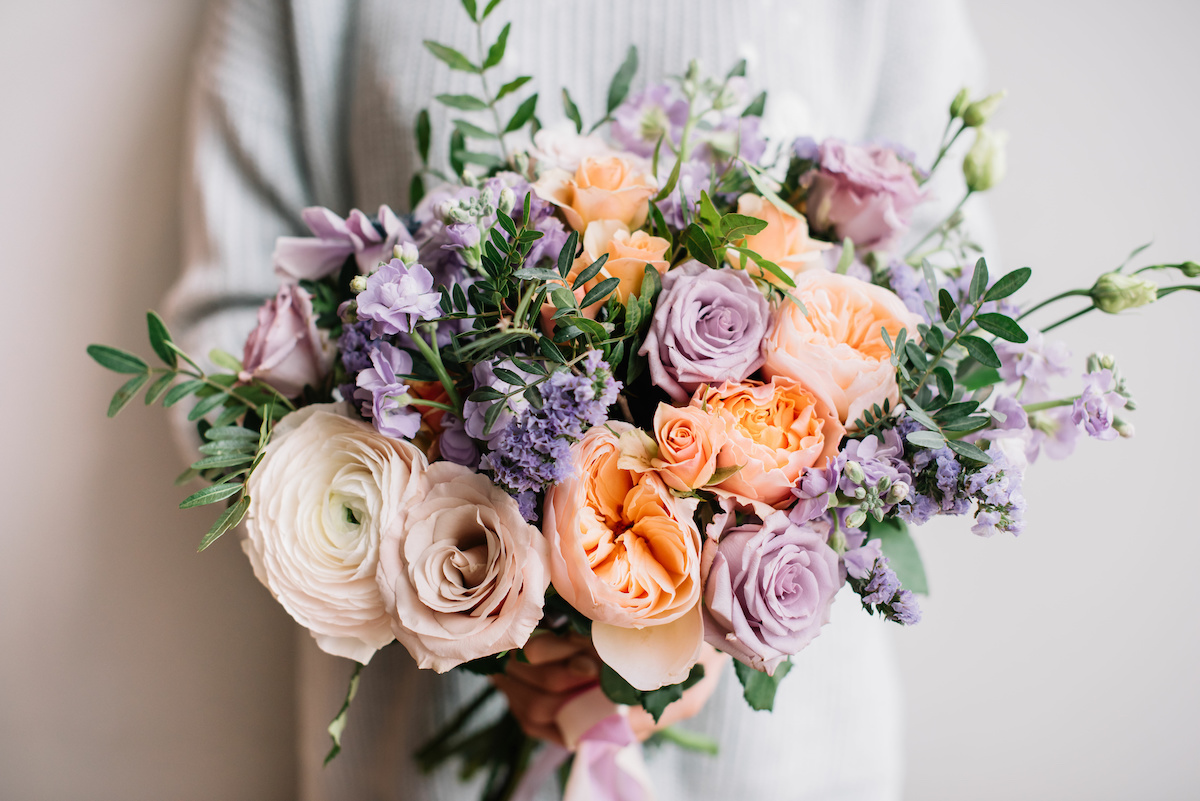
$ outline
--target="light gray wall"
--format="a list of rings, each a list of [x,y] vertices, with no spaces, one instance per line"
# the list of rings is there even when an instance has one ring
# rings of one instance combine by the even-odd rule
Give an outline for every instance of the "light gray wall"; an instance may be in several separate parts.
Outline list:
[[[291,799],[291,625],[259,587],[232,541],[195,555],[207,516],[177,511],[169,482],[178,467],[163,415],[133,406],[112,422],[100,414],[117,382],[82,353],[92,340],[145,350],[140,314],[159,303],[177,260],[176,202],[184,84],[203,0],[50,0],[0,6],[0,236],[6,304],[1,319],[4,517],[0,545],[0,797],[7,799]],[[1065,335],[1081,360],[1091,347],[1117,353],[1141,401],[1135,441],[1085,443],[1071,463],[1038,463],[1027,487],[1030,526],[1020,539],[977,540],[960,525],[932,525],[919,534],[934,584],[922,626],[896,633],[908,694],[909,797],[915,799],[1176,799],[1200,795],[1198,641],[1193,589],[1200,557],[1194,521],[1197,371],[1198,298],[1193,295],[1123,319],[1085,319]],[[1200,17],[1192,3],[1160,1],[1139,4],[971,0],[970,5],[991,66],[992,85],[1013,92],[997,123],[1011,132],[1010,176],[991,198],[1005,267],[1037,267],[1034,289],[1043,294],[1083,284],[1141,242],[1156,239],[1149,256],[1165,261],[1200,256],[1196,90],[1200,62],[1193,39]]]

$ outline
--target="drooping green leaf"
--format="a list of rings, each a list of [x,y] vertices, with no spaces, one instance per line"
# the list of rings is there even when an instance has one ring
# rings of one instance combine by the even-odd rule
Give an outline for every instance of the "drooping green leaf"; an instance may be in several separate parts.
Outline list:
[[[424,45],[433,55],[452,69],[472,73],[479,73],[479,68],[465,56],[457,50],[431,40],[425,40]]]
[[[198,552],[204,551],[224,533],[235,526],[241,521],[249,507],[251,499],[247,496],[243,496],[240,500],[226,509],[202,539],[197,549]]]
[[[483,100],[472,95],[464,94],[441,94],[436,96],[436,100],[446,106],[460,110],[467,111],[475,111],[484,110],[489,107]]]
[[[145,405],[149,406],[155,403],[167,392],[172,382],[177,376],[173,373],[165,373],[156,380],[146,391],[144,398]]]
[[[645,691],[640,694],[640,702],[642,706],[652,717],[656,723],[660,720],[667,707],[672,703],[681,699],[685,691],[700,681],[706,672],[702,664],[695,664],[691,669],[687,678],[683,682],[666,686],[650,691]]]
[[[776,693],[780,683],[790,670],[792,665],[790,660],[783,661],[775,668],[774,675],[769,675],[764,672],[759,671],[734,659],[733,664],[737,676],[742,685],[744,698],[752,709],[760,711],[772,711]]]
[[[567,361],[557,346],[547,337],[542,337],[538,339],[538,346],[543,356],[556,363],[562,364]]]
[[[604,299],[615,290],[620,283],[620,279],[616,277],[611,277],[602,281],[586,293],[584,297],[580,302],[580,307],[585,308]]]
[[[190,421],[194,421],[198,420],[222,404],[227,400],[228,396],[223,393],[219,392],[199,400],[186,417]]]
[[[727,81],[735,77],[744,77],[746,73],[747,61],[744,59],[740,59],[731,69],[727,74],[726,79]]]
[[[704,230],[696,223],[690,223],[684,232],[684,243],[690,255],[697,260],[713,269],[718,269],[718,262],[710,240]]]
[[[146,372],[134,376],[118,389],[111,401],[106,415],[111,418],[121,411],[132,399],[141,388],[150,379],[150,374]]]
[[[610,114],[623,102],[627,95],[633,78],[638,68],[638,56],[636,47],[631,45],[628,50],[624,61],[615,73],[608,90],[606,108],[606,114]]]
[[[341,707],[327,728],[328,733],[332,741],[332,747],[324,759],[325,766],[341,752],[341,739],[348,721],[348,714],[350,706],[357,692],[361,671],[364,665],[356,663],[350,677],[346,695]],[[489,10],[500,0],[493,0],[485,12],[485,17]]]
[[[663,187],[653,199],[655,203],[661,202],[669,197],[677,185],[681,169],[682,159],[676,159],[671,171],[666,182]]]
[[[615,703],[630,706],[636,706],[640,704],[640,692],[630,684],[614,670],[605,663],[601,663],[600,670],[600,687],[606,696]]]
[[[513,386],[524,386],[526,382],[520,375],[510,370],[499,367],[494,367],[493,371],[497,378]]]
[[[638,297],[648,304],[654,300],[662,289],[662,282],[661,275],[652,265],[647,264],[644,270],[643,280]]]
[[[986,260],[981,256],[976,263],[969,289],[968,300],[972,304],[977,303],[982,299],[989,283],[989,275]]]
[[[947,289],[941,288],[938,292],[938,306],[940,316],[943,321],[948,321],[953,313],[957,308],[957,306]]]
[[[1031,268],[1023,267],[1008,273],[995,282],[985,295],[985,301],[993,301],[1002,299],[1011,295],[1020,289],[1029,279],[1032,273]]]
[[[467,138],[486,140],[495,140],[499,137],[494,132],[488,131],[466,120],[460,119],[454,119],[452,123],[457,131]]]
[[[423,164],[428,164],[428,160],[431,140],[431,129],[429,113],[427,109],[422,108],[418,113],[415,125],[415,131],[419,157]]]
[[[1000,369],[1001,362],[992,346],[985,340],[976,336],[964,335],[958,340],[973,358],[985,366]]]
[[[772,180],[758,168],[749,164],[744,164],[752,183],[759,194],[766,198],[781,211],[795,218],[804,219],[795,208],[780,197],[772,185]]]
[[[575,124],[576,133],[581,133],[583,128],[583,121],[577,106],[571,97],[565,86],[562,90],[562,100],[565,116]]]
[[[216,366],[234,373],[238,373],[242,371],[243,367],[241,361],[231,354],[221,349],[212,349],[209,354],[209,360]]]
[[[536,107],[538,96],[537,92],[522,102],[509,121],[505,128],[505,132],[512,132],[518,130],[528,122],[533,117]]]
[[[177,363],[177,354],[166,344],[172,340],[166,325],[160,316],[154,311],[147,311],[147,317],[148,333],[151,346],[162,361],[174,369]]]
[[[977,315],[975,319],[981,328],[1005,340],[1018,343],[1024,343],[1028,341],[1028,335],[1019,324],[1007,316],[999,313],[983,313]]]
[[[220,502],[241,491],[243,487],[242,483],[228,482],[208,486],[187,497],[180,503],[179,508],[184,509]]]
[[[765,110],[765,104],[767,97],[766,91],[763,91],[753,99],[741,114],[742,117],[762,117]]]
[[[973,392],[984,387],[998,383],[1002,380],[997,370],[992,368],[976,369],[967,374],[961,381],[964,388],[969,392]]]
[[[521,76],[502,85],[498,91],[496,97],[497,101],[516,91],[527,83],[532,80],[531,76]]]
[[[972,444],[961,440],[949,440],[947,444],[950,449],[960,456],[985,464],[991,463],[992,459],[983,450]]]
[[[149,368],[145,361],[135,355],[111,346],[93,344],[88,346],[87,353],[100,365],[115,372],[126,374],[131,374],[147,372]]]
[[[919,594],[928,594],[928,583],[923,564],[915,543],[903,521],[893,518],[877,521],[869,516],[866,523],[869,538],[880,538],[881,548],[904,588]]]

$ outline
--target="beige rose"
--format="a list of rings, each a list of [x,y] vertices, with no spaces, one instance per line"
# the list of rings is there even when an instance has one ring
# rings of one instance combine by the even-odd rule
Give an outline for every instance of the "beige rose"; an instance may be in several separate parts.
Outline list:
[[[648,213],[649,199],[657,190],[655,178],[633,161],[620,156],[602,158],[584,157],[574,174],[559,169],[547,170],[532,187],[538,196],[560,207],[569,225],[577,231],[584,231],[589,223],[596,220],[618,220],[630,230],[640,227]]]
[[[468,661],[523,646],[540,620],[549,579],[546,542],[539,530],[522,519],[516,501],[484,475],[452,462],[436,462],[419,477],[417,491],[384,532],[379,554],[378,583],[395,635],[421,667],[443,672]]]

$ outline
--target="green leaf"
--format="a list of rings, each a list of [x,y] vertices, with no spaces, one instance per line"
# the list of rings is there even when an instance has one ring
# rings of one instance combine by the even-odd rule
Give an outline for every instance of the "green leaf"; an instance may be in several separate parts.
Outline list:
[[[781,211],[795,218],[804,219],[797,210],[779,196],[771,185],[770,180],[760,169],[749,164],[745,164],[747,173],[759,194],[766,198]]]
[[[567,361],[557,346],[547,337],[541,337],[538,341],[538,347],[542,354],[548,359],[559,364],[563,364]]]
[[[611,277],[602,281],[586,293],[580,304],[580,308],[585,308],[604,299],[615,290],[620,283],[620,279],[616,277]]]
[[[483,13],[482,19],[486,20],[487,18],[495,8],[502,0],[490,0]]]
[[[521,280],[550,281],[558,282],[561,278],[556,271],[545,268],[523,267],[513,272],[513,277]]]
[[[961,440],[949,440],[947,444],[950,449],[960,456],[985,464],[990,464],[992,460],[983,450],[972,444]]]
[[[710,240],[704,230],[697,223],[691,223],[684,231],[684,243],[690,255],[697,260],[713,269],[717,269],[718,262]]]
[[[512,132],[518,130],[528,122],[533,116],[535,111],[539,94],[535,93],[522,102],[509,121],[505,128],[505,132]]]
[[[158,378],[150,387],[146,392],[144,399],[145,405],[151,405],[158,401],[170,386],[172,381],[176,378],[176,374],[172,373],[166,373]]]
[[[565,243],[558,256],[558,270],[561,277],[566,278],[574,262],[578,245],[579,235],[577,231],[572,231],[569,235]]]
[[[424,45],[433,55],[452,69],[472,73],[479,73],[479,68],[457,50],[431,40],[425,40]]]
[[[163,401],[164,407],[170,407],[205,386],[204,382],[198,379],[193,379],[175,385],[168,391]]]
[[[498,402],[491,405],[485,412],[485,421],[484,434],[490,434],[492,429],[501,413],[508,407],[507,402]]]
[[[1021,288],[1029,279],[1032,273],[1031,268],[1023,267],[1006,274],[995,283],[987,292],[985,296],[985,301],[995,301],[1010,296]]]
[[[249,496],[243,496],[240,500],[226,509],[202,539],[197,549],[198,552],[204,551],[223,534],[241,521],[250,505],[250,500]]]
[[[477,153],[460,149],[454,155],[457,160],[461,163],[468,163],[475,164],[489,168],[503,167],[506,163],[504,160],[492,154],[484,153]]]
[[[641,693],[603,661],[600,666],[600,687],[606,696],[615,703],[628,706],[639,706]]]
[[[1002,379],[997,370],[990,368],[972,370],[961,382],[964,388],[969,392],[973,392],[984,387],[999,383]]]
[[[583,123],[579,110],[566,88],[562,88],[562,102],[565,114],[568,119],[574,123],[577,133],[582,133]]]
[[[412,177],[409,188],[410,202],[410,207],[415,208],[423,198],[425,194],[425,187],[423,178],[420,173],[415,173]]]
[[[792,666],[790,660],[783,661],[775,669],[773,676],[757,670],[734,659],[733,665],[738,678],[743,687],[743,696],[751,708],[760,711],[772,711],[777,689],[780,683],[790,670]]]
[[[696,663],[691,669],[687,678],[683,682],[672,685],[668,685],[654,690],[642,692],[640,700],[641,705],[652,717],[656,723],[660,720],[667,707],[682,698],[684,692],[703,678],[705,671],[704,666]]]
[[[924,430],[910,432],[906,437],[907,441],[918,447],[933,449],[938,449],[946,445],[946,440],[943,435],[935,431]]]
[[[240,373],[243,368],[241,361],[231,354],[221,349],[212,349],[209,353],[209,359],[216,366],[234,373]]]
[[[970,284],[968,298],[968,302],[974,304],[979,302],[983,297],[988,285],[989,277],[986,261],[982,256],[977,260]]]
[[[976,315],[975,321],[986,331],[1008,341],[1019,343],[1024,343],[1028,341],[1028,334],[1013,320],[1005,315],[997,313],[983,313]]]
[[[87,346],[87,353],[100,365],[115,372],[126,374],[130,374],[147,372],[149,367],[142,359],[128,352],[109,346],[97,344]]]
[[[506,50],[507,40],[511,27],[511,23],[506,23],[494,44],[490,47],[486,58],[483,64],[483,70],[490,69],[498,65],[502,60]]]
[[[763,117],[767,95],[766,91],[763,91],[753,99],[741,114],[742,117]]]
[[[463,7],[465,8],[472,21],[477,21],[477,11],[476,0],[462,0]]]
[[[680,175],[682,160],[677,159],[669,175],[666,183],[657,195],[653,198],[653,202],[658,203],[668,198],[674,190],[677,184]]]
[[[228,482],[208,486],[187,497],[180,503],[179,508],[184,509],[205,505],[222,501],[239,492],[243,489],[243,484],[234,482]]]
[[[497,93],[496,98],[497,101],[516,91],[531,80],[531,76],[521,76],[501,86]]]
[[[582,270],[573,282],[572,287],[573,290],[581,288],[590,280],[598,274],[608,259],[608,255],[606,252]]]
[[[484,387],[474,391],[468,396],[467,400],[477,403],[481,403],[489,401],[502,399],[506,396],[497,389],[490,387]]]
[[[510,370],[499,367],[494,367],[493,371],[496,377],[513,386],[523,386],[527,383],[520,375]]]
[[[975,336],[965,335],[960,338],[960,342],[974,359],[987,367],[1000,368],[1001,362],[992,346],[985,340]]]
[[[221,391],[200,400],[187,415],[188,421],[196,421],[222,404],[227,400],[228,396]]]
[[[949,292],[944,287],[938,291],[938,307],[940,316],[943,321],[948,321],[951,317],[957,306]]]
[[[251,462],[254,458],[254,454],[240,453],[231,453],[219,455],[209,456],[195,462],[191,465],[196,470],[201,471],[211,469],[237,466]]]
[[[747,61],[741,58],[727,74],[726,79],[727,81],[735,77],[744,77],[746,73]]]
[[[924,411],[913,402],[911,398],[905,397],[905,402],[908,408],[907,415],[927,429],[937,431],[939,428],[936,422]]]
[[[928,583],[923,564],[915,543],[903,521],[894,518],[878,521],[868,517],[866,524],[869,539],[877,538],[881,540],[881,548],[904,588],[916,593],[928,595]]]
[[[419,156],[423,164],[427,164],[429,155],[431,136],[431,128],[428,110],[423,108],[418,113],[415,125],[415,132]]]
[[[631,45],[628,50],[624,61],[615,73],[608,90],[606,109],[606,114],[611,114],[625,99],[638,66],[638,56],[636,47]]]
[[[199,452],[206,455],[231,455],[236,453],[249,454],[252,458],[257,452],[257,439],[252,442],[248,442],[233,440],[224,440],[205,443],[198,448]]]
[[[643,281],[638,296],[649,304],[658,295],[662,288],[662,280],[661,275],[652,265],[647,264],[644,269]]]
[[[350,678],[346,695],[341,707],[327,728],[328,733],[332,741],[332,746],[324,761],[325,766],[341,752],[341,739],[348,721],[348,713],[351,703],[356,695],[363,664],[356,663]],[[490,9],[500,0],[494,0],[485,11],[485,18]]]
[[[166,343],[171,342],[171,336],[162,318],[155,311],[147,311],[147,317],[148,333],[151,346],[162,361],[174,369],[177,363],[177,355]]]
[[[498,138],[496,134],[486,130],[468,121],[461,119],[454,119],[452,122],[454,126],[464,137],[469,138],[487,140],[494,140]]]
[[[726,241],[736,241],[748,236],[756,235],[768,226],[768,222],[755,217],[733,213],[729,213],[720,218],[720,228],[722,236]]]
[[[114,395],[110,403],[107,414],[109,418],[113,417],[123,409],[149,379],[151,375],[147,372],[135,376],[122,385]]]
[[[487,104],[482,100],[474,96],[465,94],[451,95],[453,94],[441,94],[436,96],[436,100],[441,103],[452,108],[465,111],[475,111],[484,110],[488,108]]]

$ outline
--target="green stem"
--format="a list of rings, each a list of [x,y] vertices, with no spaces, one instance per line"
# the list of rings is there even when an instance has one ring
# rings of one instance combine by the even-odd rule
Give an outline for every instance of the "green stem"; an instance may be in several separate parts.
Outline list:
[[[435,345],[433,348],[415,328],[412,333],[411,338],[418,349],[435,372],[446,391],[453,408],[450,410],[461,416],[462,404],[459,394],[441,359],[440,354],[436,346],[436,324],[425,324],[420,327],[428,330]]]
[[[476,23],[478,57],[481,68],[479,73],[484,99],[492,115],[502,157],[507,164],[511,162],[505,142],[505,132],[496,105],[496,100],[491,94],[485,74],[485,71],[482,66],[486,57],[482,36],[483,28],[482,19]]]
[[[951,339],[946,341],[936,356],[922,374],[912,394],[914,399],[924,386],[928,378],[949,350],[970,327],[982,306],[982,301],[974,307],[970,316],[962,322],[961,326]]]
[[[411,398],[406,405],[413,406],[422,406],[440,409],[446,411],[457,414],[458,410],[446,404],[429,400]]]
[[[1073,396],[1073,397],[1056,400],[1046,401],[1024,405],[1022,408],[1028,413],[1036,412],[1053,408],[1061,407],[1073,404],[1081,396]]]
[[[1085,308],[1058,321],[1040,330],[1042,333],[1046,333],[1091,311],[1098,307],[1093,305]]]
[[[1063,299],[1075,296],[1090,296],[1090,290],[1082,289],[1073,289],[1061,293],[1043,301],[1022,312],[1017,318],[1018,321],[1046,306]]]
[[[960,127],[949,141],[945,143],[945,138],[953,124],[954,120],[950,120],[943,135],[943,140],[944,144],[940,147],[939,152],[935,160],[929,169],[928,174],[929,177],[924,180],[926,182],[931,179],[935,171],[956,141],[966,129],[965,124]]]
[[[936,226],[928,231],[908,252],[905,257],[906,260],[910,259],[927,241],[939,231],[943,229],[954,216],[962,209],[964,205],[974,192],[969,189],[963,197],[950,213]]]
[[[1173,293],[1173,292],[1183,290],[1200,291],[1200,285],[1178,285],[1174,286],[1158,288],[1157,293],[1158,298],[1161,298]]]

